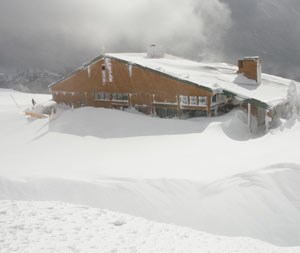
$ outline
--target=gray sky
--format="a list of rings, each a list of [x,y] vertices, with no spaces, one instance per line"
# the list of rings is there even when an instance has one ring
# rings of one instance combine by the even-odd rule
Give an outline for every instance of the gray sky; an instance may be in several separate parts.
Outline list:
[[[66,68],[73,68],[90,59],[100,54],[103,48],[108,52],[144,51],[148,45],[154,43],[163,45],[169,53],[194,59],[201,59],[236,63],[237,58],[246,55],[262,55],[264,69],[270,72],[285,75],[298,75],[300,63],[300,0],[143,0],[105,0],[0,0],[0,71],[33,68],[47,69],[54,71],[62,71]]]
[[[226,60],[232,62],[238,57],[245,55],[258,55],[262,57],[264,71],[282,76],[288,76],[292,78],[298,77],[300,81],[300,0],[222,0],[228,2],[231,12],[232,25],[224,39],[224,46],[226,49]]]
[[[0,0],[0,67],[5,68],[17,68],[32,67],[49,68],[53,70],[59,70],[67,66],[77,65],[100,54],[103,46],[107,52],[136,51],[145,51],[147,45],[154,43],[164,45],[166,50],[176,54],[197,58],[199,54],[203,55],[210,51],[217,55],[222,53],[219,43],[230,23],[230,12],[228,8],[217,0],[205,0],[201,1],[191,0],[132,0],[128,1],[120,0],[25,0]]]

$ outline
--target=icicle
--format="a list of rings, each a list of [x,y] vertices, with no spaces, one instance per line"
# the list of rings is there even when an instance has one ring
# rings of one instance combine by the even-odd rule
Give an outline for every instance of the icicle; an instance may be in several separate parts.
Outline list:
[[[132,77],[132,65],[130,64],[128,64],[128,72],[130,77]]]
[[[111,59],[107,58],[105,58],[105,63],[106,67],[108,70],[109,78],[109,82],[112,82],[113,80],[112,70],[112,66]]]
[[[90,64],[87,68],[88,74],[88,78],[90,78],[91,74],[91,66]]]

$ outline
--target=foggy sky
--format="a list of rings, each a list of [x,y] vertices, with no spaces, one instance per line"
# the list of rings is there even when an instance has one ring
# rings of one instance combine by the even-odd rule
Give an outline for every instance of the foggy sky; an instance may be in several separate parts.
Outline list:
[[[103,50],[107,52],[143,52],[149,44],[159,44],[164,46],[167,52],[197,60],[226,61],[232,63],[236,63],[237,58],[247,55],[258,55],[262,57],[264,70],[284,75],[299,76],[300,56],[300,1],[296,0],[147,0],[105,0],[0,0],[0,71],[9,71],[19,69],[37,68],[60,72],[67,68],[73,68],[101,54]]]
[[[238,57],[246,55],[259,55],[263,61],[263,70],[268,73],[300,79],[300,0],[221,0],[229,4],[231,11],[232,25],[224,39],[224,46],[226,49],[226,60],[232,62]]]
[[[190,0],[132,0],[128,1],[120,0],[26,0],[0,0],[0,68],[18,68],[35,67],[46,68],[58,71],[65,67],[77,65],[99,55],[104,48],[106,52],[144,51],[148,45],[153,43],[163,45],[166,50],[175,54],[197,58],[210,51],[215,52],[215,55],[221,55],[222,50],[218,45],[230,23],[230,12],[228,8],[217,0],[206,0],[202,1]]]

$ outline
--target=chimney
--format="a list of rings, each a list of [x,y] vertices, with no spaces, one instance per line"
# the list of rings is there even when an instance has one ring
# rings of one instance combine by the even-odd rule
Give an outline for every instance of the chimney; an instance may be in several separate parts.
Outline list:
[[[256,81],[257,85],[261,83],[261,61],[259,57],[257,56],[253,56],[255,57],[245,57],[242,59],[238,60],[238,68],[237,74],[242,74],[248,79]]]
[[[158,45],[153,44],[151,45],[147,48],[147,57],[150,58],[163,58],[165,54],[164,52],[164,48],[163,47]]]

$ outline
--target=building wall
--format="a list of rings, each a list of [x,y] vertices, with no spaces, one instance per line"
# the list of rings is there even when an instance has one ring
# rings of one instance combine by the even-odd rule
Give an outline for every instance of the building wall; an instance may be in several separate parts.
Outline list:
[[[182,110],[202,110],[206,111],[210,114],[211,97],[213,96],[212,92],[199,86],[185,83],[154,71],[135,65],[130,66],[125,62],[113,59],[105,58],[93,63],[91,66],[78,71],[74,75],[51,87],[53,98],[56,102],[72,105],[75,107],[84,106],[89,106],[111,108],[135,107],[146,113],[154,113],[160,109],[172,109],[178,112]],[[113,101],[113,93],[128,94],[128,101]],[[109,99],[104,101],[94,98],[99,93],[108,93]],[[187,96],[188,104],[180,104],[180,96]],[[206,106],[199,105],[199,97],[206,97]],[[197,105],[193,104],[196,100]]]

